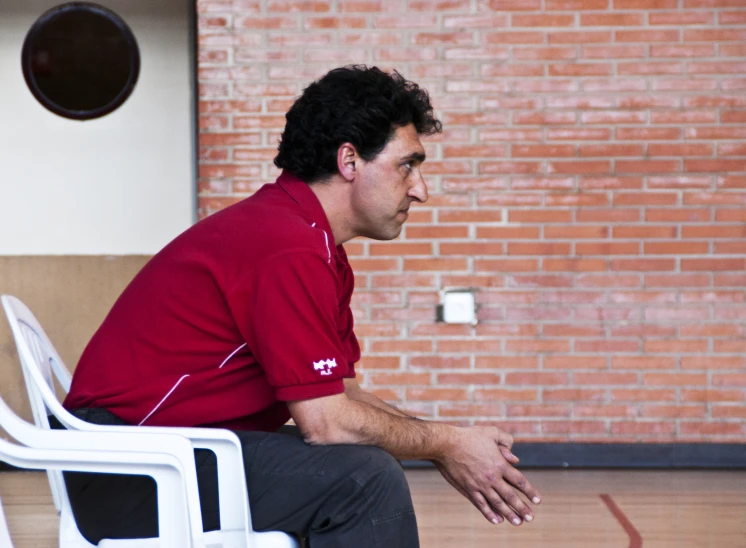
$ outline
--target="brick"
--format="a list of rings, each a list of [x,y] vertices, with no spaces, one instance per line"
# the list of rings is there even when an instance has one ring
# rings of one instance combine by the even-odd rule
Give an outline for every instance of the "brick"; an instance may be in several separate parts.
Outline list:
[[[683,201],[684,205],[727,205],[740,206],[746,203],[746,194],[739,192],[729,192],[685,192],[683,195]],[[697,166],[700,170],[705,171],[704,166]],[[695,160],[687,160],[684,162],[695,162]],[[715,166],[711,166],[713,171],[715,171]],[[746,159],[742,162],[746,163]]]
[[[433,247],[431,243],[407,242],[371,242],[368,249],[371,256],[404,256],[433,255]],[[348,243],[345,247],[347,251],[348,255],[354,255],[349,251]]]
[[[508,255],[570,255],[571,244],[567,243],[525,243],[509,242],[507,251]]]
[[[561,43],[574,44],[601,43],[607,43],[612,41],[612,32],[603,30],[605,31],[595,31],[553,32],[547,33],[547,40],[549,44],[563,44]]]
[[[636,242],[599,242],[589,243],[583,242],[575,244],[575,253],[578,255],[621,255],[638,254],[640,245]]]
[[[659,321],[663,322],[670,321],[688,322],[705,320],[709,319],[709,309],[700,307],[672,307],[668,308],[662,307],[647,307],[644,312],[644,316],[647,321]]]
[[[443,18],[443,28],[486,28],[493,29],[507,26],[508,18],[506,14],[481,14],[477,15],[445,15]]]
[[[569,352],[569,344],[567,341],[553,340],[540,341],[534,340],[506,340],[505,347],[506,352],[516,353],[525,352],[537,353],[548,352]],[[559,316],[558,319],[567,320],[567,313]]]
[[[683,242],[675,241],[657,242],[644,242],[644,253],[647,255],[674,255],[697,254],[707,254],[709,249],[709,243],[705,242]]]
[[[647,10],[674,9],[678,7],[678,0],[613,0],[613,8],[615,9],[624,10],[626,9]]]
[[[599,173],[611,173],[611,165],[609,161],[599,161],[577,160],[563,162],[557,161],[548,163],[548,171],[551,173],[569,173],[576,174]],[[606,201],[605,196],[603,201]]]
[[[588,385],[609,386],[616,386],[633,385],[638,388],[638,374],[631,372],[573,372],[573,378],[574,384],[584,386]]]
[[[581,58],[590,59],[609,59],[616,60],[620,59],[641,58],[647,57],[647,53],[646,46],[639,44],[625,45],[585,46],[581,48]],[[608,87],[615,87],[619,90],[644,90],[645,86],[637,82],[616,80],[615,83],[598,81],[594,82],[588,81],[584,82],[584,88],[588,91],[599,91]]]
[[[647,287],[703,287],[708,286],[711,284],[709,275],[675,274],[667,274],[665,275],[646,275],[645,282]]]
[[[538,400],[538,391],[535,389],[475,389],[474,396],[475,401],[488,401],[499,402],[506,401],[513,402],[517,401],[534,402]]]
[[[542,422],[542,432],[546,434],[606,434],[608,430],[606,424],[601,421],[577,420],[547,420]]]
[[[697,340],[693,341],[675,340],[645,340],[644,347],[645,352],[654,353],[692,353],[705,352],[709,349],[707,341],[701,341]]]
[[[608,270],[608,266],[605,259],[542,259],[542,270],[550,272],[599,272]]]
[[[396,372],[383,372],[375,371],[373,372],[366,372],[366,378],[371,384],[380,386],[389,385],[430,385],[430,373]]]
[[[560,64],[549,64],[548,71],[549,76],[570,76],[574,77],[585,76],[604,76],[611,75],[613,68],[611,64],[589,63],[564,63]]]
[[[466,270],[467,266],[467,262],[466,259],[454,258],[431,258],[427,259],[404,259],[404,269],[408,271],[451,271]]]
[[[696,124],[703,123],[714,123],[716,120],[716,113],[712,111],[696,110],[692,111],[672,112],[664,111],[651,113],[651,123],[656,124],[677,124],[692,123]]]
[[[628,421],[611,422],[610,430],[612,434],[633,434],[645,436],[645,435],[666,434],[673,434],[676,426],[673,422],[636,421],[632,422]]]
[[[640,62],[631,63],[617,63],[617,72],[621,75],[660,75],[683,74],[683,64],[679,62],[650,62],[644,63]]]
[[[640,220],[641,216],[639,210],[633,209],[625,209],[619,208],[613,209],[600,208],[596,209],[584,209],[576,211],[575,215],[577,223],[588,222],[636,222]]]
[[[603,328],[596,326],[565,324],[544,324],[542,328],[542,334],[549,337],[553,336],[572,337],[599,336],[603,336],[605,332]],[[544,358],[545,366],[549,367],[547,361],[551,358],[548,356]],[[572,360],[579,358],[576,355]],[[599,358],[589,358],[595,360]],[[558,357],[560,360],[565,358]]]
[[[592,239],[605,238],[609,235],[609,230],[607,226],[599,225],[586,225],[584,226],[559,226],[545,227],[544,232],[545,239]]]
[[[645,220],[649,222],[709,222],[711,217],[710,209],[692,208],[663,209],[647,208],[645,215]]]
[[[682,259],[681,264],[682,271],[740,271],[746,269],[746,259]]]
[[[498,340],[441,340],[437,341],[437,352],[478,352],[493,353],[502,351],[502,343]]]
[[[680,32],[678,29],[668,29],[664,30],[652,29],[636,29],[634,30],[616,30],[614,33],[614,38],[616,42],[640,42],[644,43],[667,42],[676,42],[679,40]]]
[[[715,221],[719,222],[746,221],[746,210],[740,209],[720,209],[716,211]]]
[[[726,423],[720,422],[716,423],[706,422],[681,422],[679,426],[679,430],[682,435],[692,434],[696,434],[700,435],[707,434],[739,435],[743,436],[743,427],[740,421],[733,423]]]
[[[550,140],[594,140],[592,141],[606,140],[610,139],[611,135],[610,129],[606,128],[594,128],[590,129],[547,129],[547,138]]]
[[[743,42],[746,38],[746,30],[742,29],[721,29],[711,28],[709,29],[685,29],[683,33],[683,42],[691,42],[706,41],[719,42],[736,41]]]
[[[711,415],[713,419],[718,418],[733,418],[746,419],[746,407],[739,405],[738,406],[732,405],[713,405],[711,408]],[[728,430],[728,434],[733,430],[735,434],[740,434],[737,429],[732,428]]]
[[[562,112],[530,112],[514,111],[512,114],[513,123],[517,125],[568,125],[575,124],[577,117],[576,113]]]
[[[631,226],[614,226],[612,234],[614,238],[627,239],[636,239],[675,238],[677,234],[677,229],[675,226],[659,225],[633,225]]]
[[[615,163],[617,173],[653,173],[680,172],[682,163],[678,160],[617,160]]]
[[[529,385],[567,385],[569,379],[567,373],[547,372],[507,372],[505,375],[505,383],[512,386]]]
[[[567,405],[528,405],[510,404],[506,406],[506,415],[509,417],[569,417],[571,413],[571,407]]]
[[[405,227],[406,235],[406,239],[454,239],[452,238],[464,239],[468,237],[468,226],[415,226],[411,225]]]
[[[707,389],[693,390],[681,389],[681,402],[742,402],[746,401],[746,393],[742,390],[727,390],[712,388]]]
[[[658,271],[673,271],[676,267],[675,259],[613,259],[611,265],[611,269],[615,271],[637,271],[641,272]]]
[[[476,256],[503,255],[505,247],[502,242],[472,242],[468,243],[444,243],[440,244],[440,255],[445,256],[459,256],[463,255],[472,256]],[[405,260],[405,268],[415,268],[419,265],[423,265],[430,266],[431,262],[423,263],[424,259],[417,259],[418,263],[410,264],[410,261]],[[431,263],[436,266],[441,263]],[[450,268],[457,271],[460,268]],[[460,262],[452,266],[460,265]],[[444,261],[451,259],[440,259]],[[435,259],[431,259],[427,261],[432,261]]]
[[[709,96],[688,96],[683,99],[683,106],[696,108],[715,107],[742,107],[746,106],[746,97],[735,95],[731,95],[719,94],[721,95]],[[698,128],[692,128],[692,130],[688,136],[688,137],[693,138],[697,134],[692,131]]]
[[[509,222],[524,223],[568,223],[572,221],[572,212],[565,210],[556,210],[552,211],[533,209],[509,210],[508,217]]]
[[[638,388],[633,390],[627,389],[616,389],[611,391],[611,400],[617,402],[674,402],[677,398],[675,390],[657,389],[646,389]]]
[[[716,83],[712,81],[675,78],[667,78],[653,81],[653,90],[658,91],[704,91],[716,89],[717,85]]]
[[[511,185],[511,189],[522,190],[569,190],[575,188],[575,182],[573,177],[564,177],[560,176],[554,177],[525,177],[517,176],[512,178]]]
[[[746,386],[746,373],[729,373],[725,374],[714,374],[712,377],[712,386],[725,386],[729,387],[734,386]]]
[[[606,369],[607,366],[605,357],[591,357],[569,356],[546,356],[544,359],[544,367],[552,369],[567,369],[572,370],[595,369]]]
[[[510,174],[515,173],[528,174],[539,173],[541,166],[540,162],[519,162],[504,161],[500,162],[479,162],[479,166],[478,170],[480,174]],[[500,203],[508,203],[511,197],[500,197]],[[540,200],[532,200],[537,203]]]
[[[673,386],[701,387],[707,385],[707,377],[705,374],[693,373],[645,373],[643,379],[643,384],[648,385]]]
[[[509,149],[507,145],[447,145],[443,147],[443,154],[445,158],[461,158],[484,157],[507,157]],[[484,122],[476,121],[474,122],[461,122],[467,124],[480,124]]]
[[[463,401],[469,398],[467,389],[447,388],[408,388],[406,391],[406,399],[416,401]]]
[[[643,192],[639,193],[629,192],[624,193],[616,193],[614,197],[614,205],[619,206],[642,205],[646,206],[665,205],[676,205],[679,196],[672,192]]]
[[[671,419],[690,418],[705,418],[707,414],[707,410],[706,406],[700,405],[644,405],[641,409],[642,411],[641,416],[645,418],[667,418]]]
[[[372,356],[368,355],[363,357],[360,362],[356,365],[356,368],[360,367],[367,370],[370,369],[388,369],[395,370],[400,368],[400,356]]]
[[[746,369],[746,358],[742,357],[728,357],[709,356],[705,357],[681,357],[681,369],[708,370],[742,370]]]
[[[652,12],[648,13],[648,23],[651,25],[670,25],[674,26],[691,25],[705,25],[713,23],[713,13],[709,12],[683,11],[675,12]]]
[[[409,356],[408,361],[410,369],[422,368],[428,371],[431,369],[469,369],[469,357],[459,356],[425,355],[427,356]]]
[[[479,226],[477,229],[477,239],[504,239],[508,240],[519,239],[538,239],[540,234],[539,227],[511,226]]]
[[[671,144],[660,144],[652,143],[648,145],[648,156],[712,156],[713,152],[713,147],[711,144],[697,143]],[[650,172],[656,171],[655,169],[649,169]],[[665,171],[662,169],[658,169],[657,171]]]
[[[637,275],[632,275],[610,274],[605,275],[593,274],[587,274],[576,277],[576,285],[579,287],[612,287],[616,288],[623,287],[639,287],[641,283],[641,277]]]

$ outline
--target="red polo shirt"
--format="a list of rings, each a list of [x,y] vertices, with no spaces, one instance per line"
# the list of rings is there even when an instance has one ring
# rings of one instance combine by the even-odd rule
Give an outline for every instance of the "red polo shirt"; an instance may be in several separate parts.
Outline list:
[[[361,355],[354,332],[350,301],[353,290],[353,275],[342,246],[335,247],[329,223],[318,199],[307,184],[284,172],[274,184],[265,185],[254,195],[195,224],[153,257],[124,291],[84,351],[65,402],[66,408],[104,407],[130,424],[163,425],[207,425],[250,430],[275,430],[289,419],[286,401],[310,399],[344,392],[343,377],[355,377],[354,364]]]

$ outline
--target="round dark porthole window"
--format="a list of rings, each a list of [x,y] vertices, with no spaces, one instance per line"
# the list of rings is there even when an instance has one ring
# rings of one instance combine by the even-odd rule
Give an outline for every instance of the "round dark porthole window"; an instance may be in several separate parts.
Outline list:
[[[127,100],[136,85],[140,68],[140,58],[138,46],[132,31],[118,15],[104,7],[92,3],[73,2],[58,6],[46,12],[36,21],[27,34],[22,51],[22,67],[26,82],[36,99],[49,110],[63,117],[79,120],[87,120],[103,116],[116,109]]]

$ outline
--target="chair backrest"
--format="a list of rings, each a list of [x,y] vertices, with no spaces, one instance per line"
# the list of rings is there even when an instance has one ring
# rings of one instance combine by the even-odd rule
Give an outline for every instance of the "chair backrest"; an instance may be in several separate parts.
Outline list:
[[[45,400],[54,405],[54,401],[61,407],[54,392],[53,373],[65,391],[69,390],[71,377],[61,358],[32,312],[18,299],[9,295],[2,295],[0,299],[9,322],[16,345],[35,424],[41,428],[50,429],[48,415],[56,410],[48,408]],[[47,472],[55,507],[59,513],[63,506],[63,499],[66,495],[62,473],[53,469]],[[52,397],[45,398],[42,391],[48,391]]]

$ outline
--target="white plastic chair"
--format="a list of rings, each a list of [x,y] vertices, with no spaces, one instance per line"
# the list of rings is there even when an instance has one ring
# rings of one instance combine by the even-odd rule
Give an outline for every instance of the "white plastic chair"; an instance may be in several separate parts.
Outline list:
[[[23,445],[15,444],[0,438],[0,460],[17,467],[38,469],[146,475],[153,477],[157,484],[157,501],[160,538],[147,540],[149,546],[161,548],[203,548],[204,544],[199,507],[196,511],[198,522],[191,516],[195,511],[189,508],[189,492],[197,490],[196,481],[190,481],[188,475],[195,468],[191,446],[181,435],[165,436],[157,442],[165,444],[162,453],[139,451],[142,447],[153,444],[153,437],[141,434],[127,435],[45,430],[29,424],[14,414],[0,397],[0,427]],[[12,546],[4,516],[0,514],[0,547]],[[100,543],[99,547],[122,548],[130,546],[126,540],[107,540]],[[91,546],[83,538],[80,546]],[[63,506],[67,495],[62,491]],[[63,520],[72,518],[63,514]],[[126,443],[128,449],[122,450]]]
[[[97,425],[80,420],[63,408],[55,393],[53,377],[66,393],[70,388],[71,374],[31,311],[17,298],[5,294],[1,298],[16,343],[35,422],[39,427],[49,429],[48,414],[53,414],[68,430],[117,434],[134,433],[156,437],[162,435],[179,435],[187,439],[193,448],[207,449],[215,453],[217,461],[219,507],[221,530],[204,533],[207,544],[234,548],[299,548],[299,543],[295,537],[279,531],[257,532],[252,528],[241,446],[237,436],[228,430],[208,428]],[[60,495],[66,491],[61,472],[53,470],[48,472],[55,504],[62,515],[67,513],[76,529],[67,498]],[[72,543],[59,546],[65,548],[90,547],[89,543],[82,545]],[[198,497],[196,507],[199,512]]]
[[[9,530],[3,509],[2,503],[2,499],[0,497],[0,546],[9,548],[13,548],[13,545],[10,536]]]

